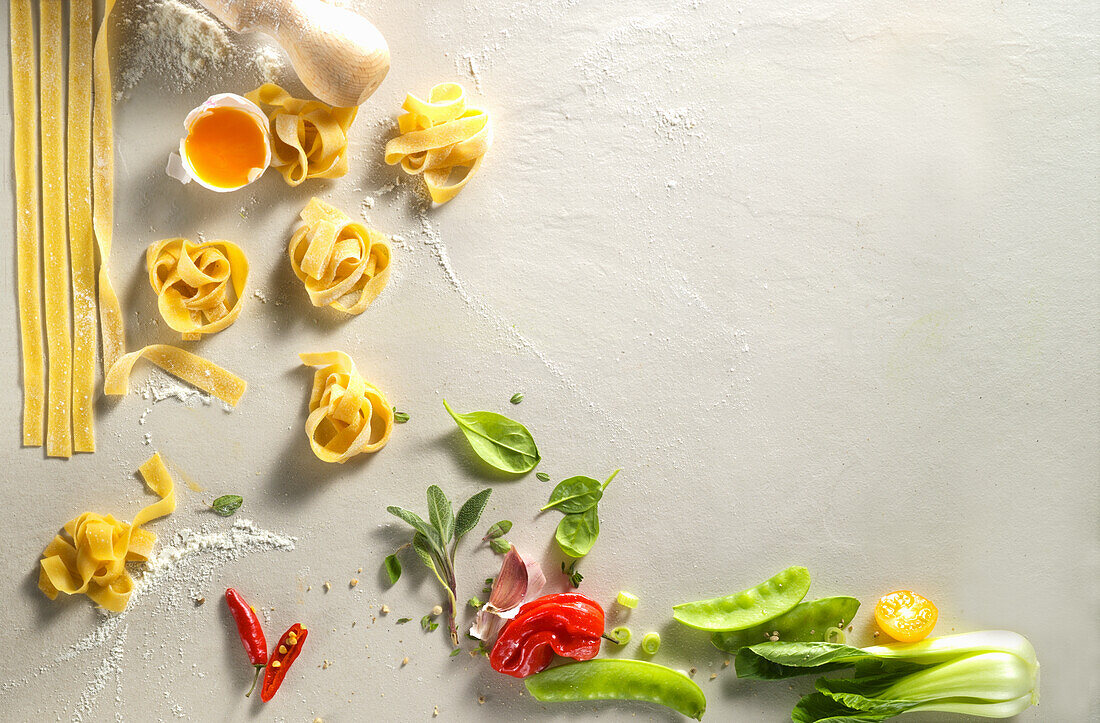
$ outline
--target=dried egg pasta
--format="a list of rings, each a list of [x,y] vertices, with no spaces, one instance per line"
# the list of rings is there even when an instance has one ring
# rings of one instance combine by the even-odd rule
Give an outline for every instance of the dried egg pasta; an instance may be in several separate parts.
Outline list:
[[[365,380],[358,372],[351,358],[341,351],[299,354],[303,364],[316,368],[305,429],[315,456],[326,462],[343,463],[357,454],[376,452],[386,444],[393,429],[393,409],[381,391]]]
[[[302,222],[292,237],[288,250],[294,273],[304,284],[313,306],[329,306],[349,314],[358,314],[364,311],[382,290],[388,281],[391,249],[383,235],[351,219],[341,211],[314,197],[301,213]]]
[[[71,520],[44,550],[40,561],[39,588],[50,599],[56,599],[58,593],[85,594],[100,606],[115,612],[122,612],[126,607],[133,588],[133,582],[125,567],[125,562],[144,561],[149,558],[157,535],[141,528],[145,523],[170,514],[176,507],[173,481],[159,454],[155,454],[138,469],[147,486],[162,499],[141,510],[131,523],[118,521],[113,516],[86,512]]]
[[[198,245],[180,237],[154,242],[147,250],[147,262],[150,284],[158,296],[158,307],[162,316],[172,329],[181,333],[184,340],[198,340],[204,334],[211,334],[226,328],[236,320],[240,314],[249,265],[242,250],[232,242],[217,240]]]
[[[316,100],[305,100],[294,98],[278,85],[267,83],[244,96],[254,103],[268,108],[267,113],[271,126],[273,165],[278,169],[289,185],[296,186],[309,178],[337,178],[346,174],[348,168],[347,157],[348,143],[347,132],[357,113],[357,107],[333,107]]]
[[[397,118],[401,135],[388,141],[385,150],[385,162],[390,165],[399,163],[409,175],[422,174],[433,201],[439,204],[449,201],[460,191],[479,169],[484,155],[491,145],[491,124],[486,111],[468,106],[464,87],[455,83],[441,83],[431,89],[427,102],[410,93],[401,107],[406,112]],[[450,180],[453,174],[461,174],[457,180]]]

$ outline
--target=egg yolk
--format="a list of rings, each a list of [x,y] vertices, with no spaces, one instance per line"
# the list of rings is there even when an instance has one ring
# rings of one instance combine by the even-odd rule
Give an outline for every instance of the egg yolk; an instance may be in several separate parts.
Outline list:
[[[228,107],[215,107],[200,117],[191,125],[185,143],[185,152],[195,174],[207,183],[222,188],[235,188],[249,183],[249,172],[254,168],[263,168],[267,150],[265,136],[255,117],[246,111]]]

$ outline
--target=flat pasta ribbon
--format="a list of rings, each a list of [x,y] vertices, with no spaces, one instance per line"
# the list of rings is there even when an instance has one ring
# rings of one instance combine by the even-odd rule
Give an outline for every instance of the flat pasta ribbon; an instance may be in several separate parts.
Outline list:
[[[242,250],[231,242],[220,240],[195,245],[182,237],[155,242],[146,250],[150,284],[158,296],[158,307],[162,316],[171,328],[181,333],[184,340],[198,340],[204,334],[211,334],[226,328],[236,320],[240,314],[248,270],[247,260]]]
[[[365,380],[358,372],[351,358],[343,352],[332,352],[299,354],[303,364],[316,368],[305,429],[315,455],[324,462],[343,463],[357,454],[376,452],[387,443],[393,428],[393,409],[381,391]]]
[[[296,186],[309,178],[336,178],[344,176],[348,170],[347,155],[348,142],[347,132],[357,113],[357,107],[333,107],[318,101],[293,98],[287,91],[275,84],[267,83],[244,96],[256,104],[264,106],[271,124],[273,162],[289,185]]]
[[[387,142],[385,150],[385,162],[390,165],[399,163],[409,175],[422,174],[433,201],[439,204],[449,201],[460,191],[479,169],[484,155],[491,145],[491,123],[486,111],[468,106],[464,88],[457,83],[441,83],[431,89],[428,102],[409,93],[401,108],[406,112],[398,117],[400,136]],[[452,172],[466,171],[457,181],[451,181]]]
[[[113,516],[86,512],[71,520],[44,550],[40,563],[39,588],[51,600],[56,599],[59,592],[71,595],[84,594],[106,609],[116,612],[125,610],[133,588],[133,580],[126,571],[125,562],[147,561],[157,538],[154,533],[142,529],[143,524],[172,513],[176,507],[173,481],[159,454],[155,454],[139,468],[146,485],[162,499],[143,508],[130,523],[118,521]]]
[[[110,395],[125,395],[128,390],[128,380],[133,367],[139,359],[144,358],[171,374],[233,406],[239,402],[248,386],[244,380],[225,369],[201,357],[174,346],[159,344],[153,344],[121,356],[107,372],[104,381],[104,393]]]
[[[388,281],[391,250],[384,235],[350,219],[342,211],[314,197],[300,214],[302,221],[289,242],[288,252],[295,275],[304,283],[312,304],[316,306],[328,306],[349,314],[361,314],[382,290]]]

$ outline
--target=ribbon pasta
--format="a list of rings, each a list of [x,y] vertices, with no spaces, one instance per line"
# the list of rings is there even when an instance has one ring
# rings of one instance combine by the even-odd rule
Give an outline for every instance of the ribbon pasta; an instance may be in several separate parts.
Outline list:
[[[181,333],[184,340],[199,340],[203,334],[212,334],[226,328],[236,320],[240,314],[248,270],[247,260],[242,250],[231,242],[219,240],[196,245],[182,237],[156,242],[149,247],[146,255],[150,284],[158,296],[158,307],[161,315],[172,329]]]
[[[399,163],[409,175],[422,174],[432,199],[437,204],[445,203],[457,195],[478,170],[484,155],[491,145],[491,128],[489,116],[486,111],[468,106],[464,88],[456,83],[441,83],[431,89],[427,102],[410,93],[401,107],[406,112],[397,118],[401,135],[388,141],[385,150],[385,162],[390,165]],[[451,182],[452,173],[465,168],[465,174],[458,180]]]
[[[343,352],[331,351],[322,353],[304,353],[299,355],[303,364],[316,368],[305,429],[314,453],[322,461],[341,464],[358,454],[376,452],[387,443],[393,428],[393,409],[381,391],[365,380],[358,372],[351,358]]]
[[[349,314],[361,314],[383,289],[388,281],[391,250],[383,234],[351,220],[343,211],[313,197],[301,213],[301,223],[291,238],[288,249],[293,272],[304,283],[311,302],[315,306],[328,306]],[[354,297],[350,304],[343,302]]]
[[[52,601],[61,592],[69,595],[84,594],[101,606],[116,613],[126,609],[134,582],[126,571],[125,562],[148,560],[157,538],[155,534],[141,528],[143,524],[170,514],[176,507],[173,481],[159,454],[155,454],[139,468],[146,485],[162,499],[141,509],[131,523],[120,522],[112,516],[86,512],[71,520],[44,550],[40,561],[39,588]]]
[[[289,185],[296,186],[309,178],[336,178],[344,176],[348,171],[347,153],[348,143],[347,132],[357,113],[357,107],[333,107],[318,101],[293,98],[288,92],[276,84],[267,83],[245,95],[250,101],[271,108],[267,112],[271,128],[273,162]]]
[[[233,406],[242,398],[247,386],[244,380],[225,369],[201,357],[174,346],[159,344],[154,344],[120,356],[106,374],[104,382],[104,392],[108,395],[125,395],[128,390],[128,380],[133,367],[137,361],[144,358],[171,374]]]

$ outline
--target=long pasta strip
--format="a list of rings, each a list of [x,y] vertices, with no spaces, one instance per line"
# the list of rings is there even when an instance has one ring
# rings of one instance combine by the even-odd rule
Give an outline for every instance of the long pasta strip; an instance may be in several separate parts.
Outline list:
[[[144,358],[173,375],[217,397],[228,404],[235,406],[243,395],[247,386],[244,380],[228,371],[196,355],[174,346],[155,344],[121,356],[106,374],[104,390],[107,395],[122,395],[127,393],[130,372],[138,360]]]
[[[38,140],[37,136],[38,108],[36,85],[37,61],[33,28],[32,0],[10,0],[10,44],[13,96],[13,158],[16,191],[17,259],[17,273],[24,398],[23,415],[23,446],[41,446],[43,442],[43,426],[45,390],[41,308],[40,255],[38,187]]]
[[[72,418],[74,451],[95,452],[94,407],[96,352],[95,250],[92,226],[90,148],[91,140],[93,0],[70,0],[67,160],[69,230],[72,274],[74,335],[73,340]]]
[[[65,75],[62,24],[62,0],[40,0],[39,44],[40,62],[40,107],[44,276],[48,393],[46,453],[50,456],[69,457],[72,452],[71,424],[72,374],[72,349],[66,189],[65,184],[65,115],[63,79]]]
[[[100,254],[99,285],[99,308],[103,354],[103,367],[106,373],[124,353],[125,341],[120,305],[109,278],[109,260],[113,236],[114,157],[112,99],[113,95],[109,56],[108,37],[109,18],[116,0],[106,0],[104,14],[95,42],[93,66],[94,100],[92,122],[93,152],[93,227]]]

